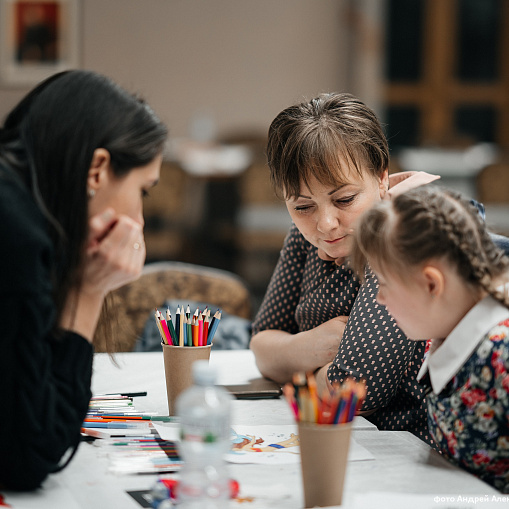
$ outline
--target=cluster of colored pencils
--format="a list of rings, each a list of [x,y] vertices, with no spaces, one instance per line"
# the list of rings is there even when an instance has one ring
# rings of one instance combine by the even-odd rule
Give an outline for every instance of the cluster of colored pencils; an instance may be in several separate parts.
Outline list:
[[[184,312],[184,306],[178,306],[175,315],[175,323],[173,322],[171,312],[168,307],[166,311],[166,318],[156,307],[155,312],[155,318],[163,344],[175,346],[206,346],[211,344],[221,319],[221,312],[218,308],[211,320],[209,311],[206,307],[201,313],[198,308],[192,316],[189,304]]]
[[[132,397],[122,395],[100,395],[92,397],[89,403],[89,408],[86,416],[84,420],[82,428],[111,428],[116,429],[137,427],[149,424],[150,421],[160,421],[169,422],[173,419],[167,416],[152,415],[147,413],[136,412],[133,407]]]
[[[176,442],[160,438],[151,421],[174,422],[176,418],[145,412],[137,411],[134,406],[132,397],[120,394],[116,395],[96,395],[90,400],[88,412],[82,425],[82,433],[97,438],[102,438],[96,444],[104,449],[109,459],[109,470],[114,473],[125,474],[148,473],[162,473],[173,472],[181,468],[182,462],[179,455]]]
[[[300,372],[293,375],[292,383],[288,383],[283,387],[283,392],[298,422],[305,422],[323,424],[344,424],[352,421],[363,402],[366,394],[365,384],[357,382],[352,379],[347,379],[343,384],[335,383],[331,391],[326,390],[323,395],[319,396],[314,375]]]

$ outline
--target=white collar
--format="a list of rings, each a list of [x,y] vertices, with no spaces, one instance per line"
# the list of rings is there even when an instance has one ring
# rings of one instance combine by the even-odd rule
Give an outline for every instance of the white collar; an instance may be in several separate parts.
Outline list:
[[[487,296],[475,305],[465,316],[453,330],[438,349],[426,357],[416,379],[420,380],[428,370],[434,394],[439,394],[449,382],[459,371],[477,347],[488,331],[497,324],[505,319],[509,318],[509,309],[492,297]]]

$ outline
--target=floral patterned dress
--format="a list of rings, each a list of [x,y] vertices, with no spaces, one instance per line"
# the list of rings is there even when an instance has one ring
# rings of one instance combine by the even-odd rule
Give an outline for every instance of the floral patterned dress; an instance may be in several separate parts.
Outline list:
[[[432,391],[427,395],[428,413],[428,426],[441,452],[453,462],[469,471],[504,493],[509,493],[509,319],[505,319],[492,328],[482,337],[477,347],[459,370],[438,394]],[[429,383],[429,373],[424,382]]]

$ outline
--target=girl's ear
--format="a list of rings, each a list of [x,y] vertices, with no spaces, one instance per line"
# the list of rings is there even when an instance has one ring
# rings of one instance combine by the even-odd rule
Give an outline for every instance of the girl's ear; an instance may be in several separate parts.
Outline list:
[[[110,173],[110,166],[111,158],[109,152],[103,148],[99,148],[94,150],[92,161],[89,169],[87,181],[87,190],[90,196],[96,193],[98,189],[105,185],[108,181]]]
[[[387,193],[389,188],[389,184],[388,169],[385,169],[381,176],[380,175],[379,187],[380,197],[382,200],[386,198],[387,198]]]
[[[428,265],[423,268],[422,273],[424,279],[426,290],[432,299],[433,298],[438,297],[442,295],[444,291],[444,286],[445,280],[444,275],[441,270],[434,266]]]

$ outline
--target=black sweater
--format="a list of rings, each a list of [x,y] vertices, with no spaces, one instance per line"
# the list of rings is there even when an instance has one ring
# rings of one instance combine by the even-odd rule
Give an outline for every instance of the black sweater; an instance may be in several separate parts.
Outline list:
[[[3,409],[0,425],[0,487],[17,490],[29,490],[38,487],[48,474],[57,470],[62,457],[69,448],[75,448],[79,443],[80,426],[86,413],[90,396],[93,348],[83,337],[71,332],[65,332],[57,337],[52,333],[56,317],[55,305],[52,296],[50,272],[53,261],[53,248],[46,231],[46,221],[27,190],[0,171],[0,393]]]

